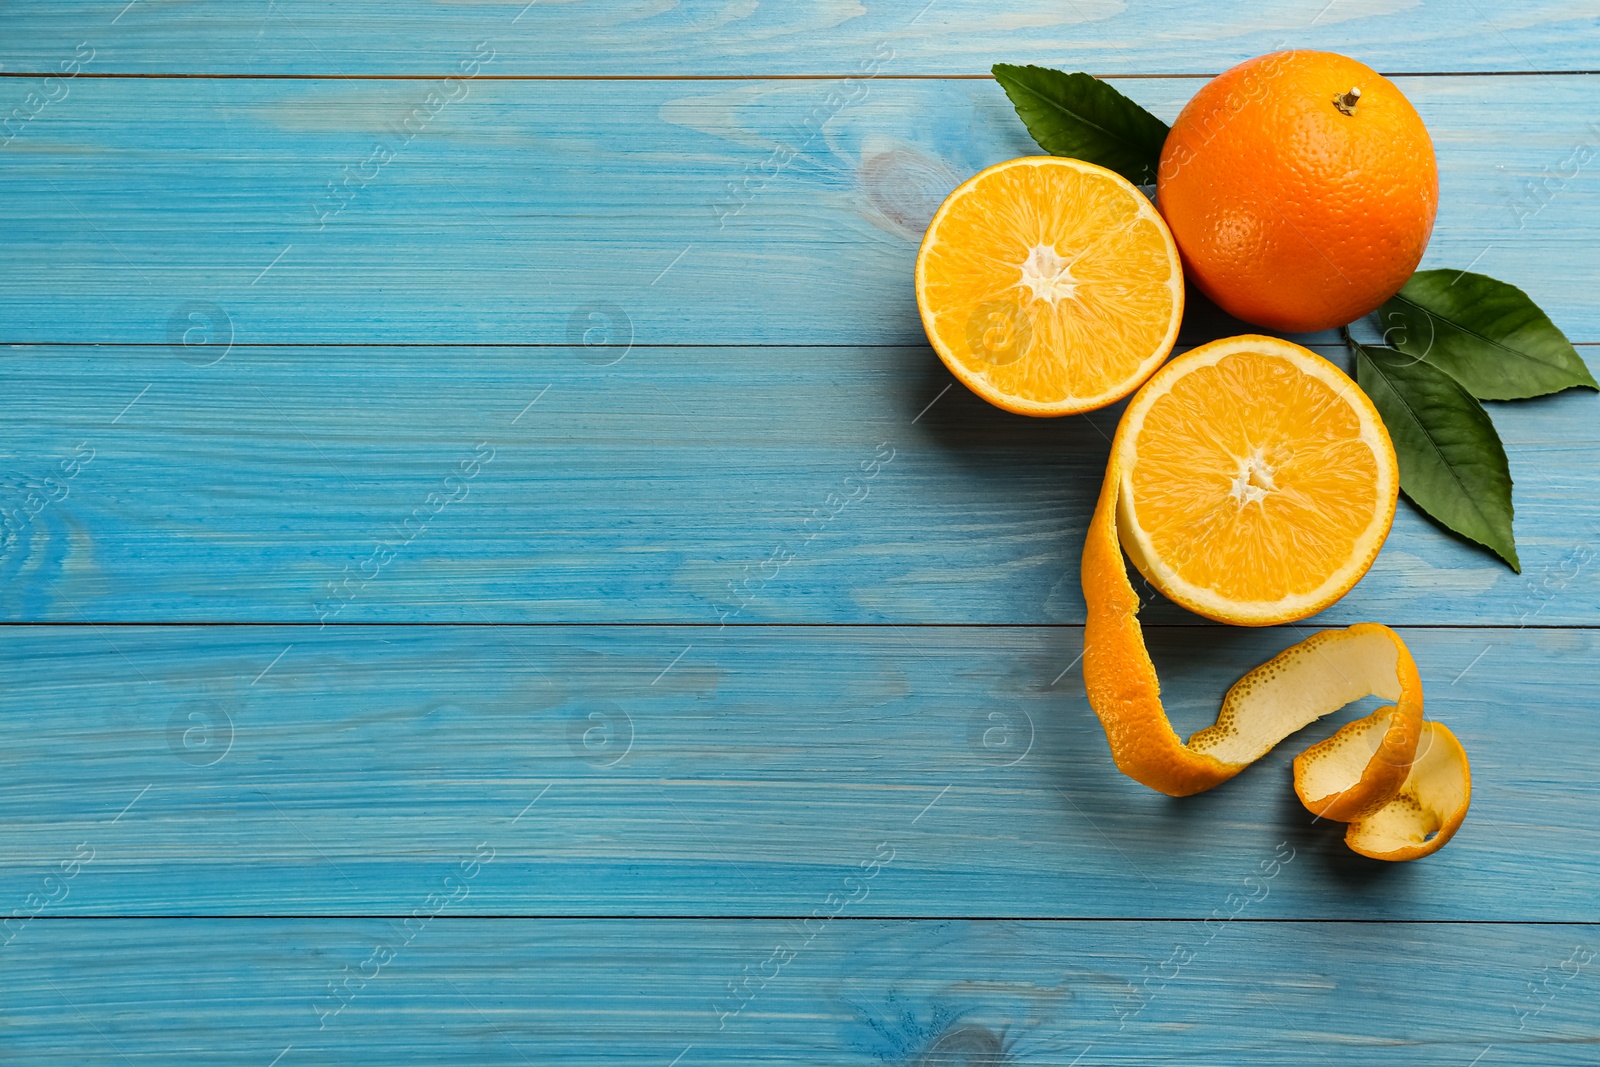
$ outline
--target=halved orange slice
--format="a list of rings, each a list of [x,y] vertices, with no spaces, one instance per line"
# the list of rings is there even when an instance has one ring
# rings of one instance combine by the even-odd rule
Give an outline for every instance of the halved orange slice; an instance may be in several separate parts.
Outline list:
[[[1184,290],[1179,255],[1170,231],[1149,200],[1124,178],[1102,167],[1066,157],[1025,157],[989,167],[958,187],[935,214],[921,245],[916,268],[917,299],[928,340],[952,373],[977,395],[1011,412],[1036,416],[1056,416],[1097,409],[1126,396],[1146,380],[1172,349],[1183,314]]]
[[[1264,625],[1296,620],[1320,611],[1344,595],[1370,567],[1391,527],[1400,483],[1395,453],[1382,420],[1366,395],[1337,367],[1301,346],[1275,338],[1248,335],[1211,342],[1173,360],[1149,381],[1124,413],[1112,462],[1120,472],[1116,491],[1121,542],[1139,571],[1168,598],[1201,615],[1238,625]]]

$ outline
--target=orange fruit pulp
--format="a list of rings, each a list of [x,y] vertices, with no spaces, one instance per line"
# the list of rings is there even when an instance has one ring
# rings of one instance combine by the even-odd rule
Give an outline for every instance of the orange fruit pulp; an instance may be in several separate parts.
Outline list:
[[[1249,335],[1212,342],[1173,360],[1146,384],[1124,414],[1119,433],[1118,523],[1123,546],[1143,575],[1170,599],[1199,614],[1232,624],[1265,625],[1307,617],[1338,599],[1367,571],[1386,537],[1394,515],[1399,484],[1395,454],[1383,422],[1367,396],[1338,367],[1296,344],[1269,337]]]
[[[1059,157],[1026,157],[991,166],[961,185],[948,197],[930,222],[915,266],[917,300],[929,342],[953,374],[979,396],[1009,411],[1036,416],[1057,416],[1099,408],[1126,396],[1151,374],[1172,349],[1182,316],[1184,294],[1179,256],[1169,230],[1149,200],[1120,175],[1090,163]]]

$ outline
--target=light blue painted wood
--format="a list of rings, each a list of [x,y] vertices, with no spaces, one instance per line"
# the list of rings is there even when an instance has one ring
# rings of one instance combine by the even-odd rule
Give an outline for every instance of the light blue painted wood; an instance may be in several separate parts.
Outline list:
[[[917,238],[942,196],[981,166],[1036,150],[993,81],[519,82],[172,80],[72,80],[0,152],[0,209],[7,221],[7,286],[0,288],[0,342],[166,343],[170,337],[229,334],[239,343],[565,343],[582,338],[680,344],[922,344],[911,281]],[[1582,145],[1600,145],[1593,109],[1600,76],[1403,78],[1437,140],[1443,202],[1426,265],[1473,267],[1525,287],[1576,342],[1600,342],[1600,319],[1578,249],[1599,242],[1593,173],[1561,177]],[[1135,98],[1170,118],[1197,87],[1189,78],[1128,82]],[[22,100],[32,82],[0,79],[8,100]],[[1522,184],[1549,178],[1543,193]]]
[[[1599,886],[1593,728],[1596,623],[1593,396],[1497,408],[1511,451],[1526,579],[1516,579],[1405,513],[1371,577],[1328,617],[1408,623],[1434,715],[1454,726],[1473,756],[1476,801],[1463,832],[1440,855],[1399,868],[1360,861],[1292,800],[1286,749],[1212,795],[1172,802],[1113,770],[1072,661],[1080,621],[1075,552],[1114,414],[1042,424],[1001,416],[955,388],[922,345],[908,289],[915,238],[940,196],[966,173],[1032,149],[992,82],[890,80],[896,75],[981,73],[997,58],[1147,75],[1209,72],[1283,44],[1338,48],[1392,71],[1592,68],[1595,11],[1554,2],[1526,9],[1317,0],[1271,5],[1048,3],[745,4],[308,3],[212,4],[4,4],[4,72],[317,74],[308,81],[0,77],[0,207],[8,224],[0,334],[5,350],[0,618],[94,622],[6,628],[0,764],[1,1058],[8,1063],[616,1063],[684,1067],[703,1061],[956,1064],[1043,1063],[1585,1064],[1600,1039],[1592,989]],[[1593,145],[1595,77],[1405,78],[1439,145],[1445,198],[1428,266],[1468,265],[1524,286],[1578,342],[1600,343],[1583,250],[1594,243]],[[1170,706],[1183,731],[1206,723],[1230,680],[1301,633],[1188,626],[1159,602],[1147,612]],[[1190,77],[1119,83],[1169,119],[1199,83]],[[805,524],[877,456],[894,447],[863,501]],[[565,75],[758,75],[738,82],[490,81]],[[398,950],[335,1016],[327,984],[371,967],[380,943]],[[118,626],[131,621],[310,621],[308,626]],[[486,620],[707,625],[466,627]],[[357,619],[456,625],[354,627]]]
[[[270,4],[121,3],[104,0],[58,0],[49,4],[6,4],[7,38],[0,50],[6,70],[55,69],[55,61],[86,39],[96,47],[96,68],[108,71],[333,74],[414,74],[450,70],[482,41],[492,41],[501,73],[528,75],[838,74],[852,72],[879,48],[893,49],[890,71],[909,74],[985,73],[996,60],[1068,65],[1101,73],[1213,73],[1250,56],[1290,46],[1345,51],[1383,70],[1425,71],[1593,69],[1597,18],[1592,6],[1548,1],[1498,5],[1380,0],[1262,0],[1221,6],[1201,0],[1009,0],[1001,10],[983,0],[874,0],[864,3],[804,0],[573,3],[410,0],[376,6],[354,0],[275,0]]]
[[[1301,1064],[1463,1067],[1470,1062],[1562,1067],[1591,1063],[1600,1028],[1593,1006],[1597,946],[1594,927],[1325,924],[934,923],[816,922],[810,935],[798,921],[730,922],[459,920],[447,911],[405,934],[398,919],[304,921],[60,921],[29,930],[33,951],[6,954],[7,1002],[0,1019],[9,1064],[198,1064],[255,1067],[346,1064],[597,1064],[654,1067],[747,1063],[990,1067],[994,1065]],[[461,887],[470,894],[504,876],[496,859]],[[327,987],[351,975],[341,1010]],[[750,991],[738,1013],[729,985]]]
[[[458,911],[486,915],[804,915],[883,844],[895,857],[852,915],[1207,919],[1282,845],[1298,855],[1251,904],[1248,918],[1600,921],[1600,793],[1593,776],[1595,630],[1405,630],[1425,683],[1429,711],[1460,736],[1473,761],[1474,803],[1464,828],[1441,853],[1408,865],[1377,864],[1347,851],[1339,826],[1315,823],[1291,793],[1289,759],[1334,726],[1309,731],[1227,785],[1197,798],[1168,799],[1118,774],[1081,688],[1079,628],[461,627],[7,628],[0,643],[8,681],[0,699],[8,739],[0,772],[0,905],[17,907],[83,844],[94,855],[47,914],[404,914],[475,841],[497,849],[493,873]],[[1177,729],[1186,734],[1211,722],[1228,684],[1305,633],[1303,629],[1154,628],[1150,636]]]
[[[955,384],[928,348],[234,348],[210,367],[223,348],[38,348],[0,352],[0,387],[7,399],[0,520],[0,614],[13,621],[578,622],[1082,623],[1077,559],[1118,413],[1038,421],[1000,413]],[[1522,576],[1430,525],[1405,503],[1377,566],[1322,622],[1589,624],[1600,618],[1600,495],[1593,457],[1600,448],[1600,397],[1576,393],[1494,407],[1514,472]],[[1152,621],[1196,622],[1152,593]]]

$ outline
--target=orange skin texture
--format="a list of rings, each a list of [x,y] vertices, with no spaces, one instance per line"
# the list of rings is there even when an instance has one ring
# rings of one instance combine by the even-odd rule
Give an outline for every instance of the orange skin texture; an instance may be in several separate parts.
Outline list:
[[[1138,619],[1139,598],[1128,579],[1115,526],[1116,503],[1120,473],[1115,460],[1123,433],[1120,427],[1095,513],[1090,522],[1081,561],[1081,577],[1088,607],[1084,636],[1083,675],[1089,701],[1104,727],[1115,763],[1125,775],[1149,787],[1172,796],[1185,796],[1208,790],[1238,774],[1246,765],[1225,763],[1212,756],[1190,750],[1172,728],[1161,701],[1159,678],[1146,649]]]
[[[1223,309],[1238,318],[1283,332],[1308,332],[1342,326],[1373,311],[1402,287],[1419,263],[1431,235],[1438,204],[1437,164],[1432,142],[1416,110],[1394,84],[1362,63],[1330,52],[1294,51],[1269,54],[1240,64],[1207,83],[1180,113],[1165,143],[1158,173],[1157,202],[1179,247],[1187,277]],[[1354,86],[1362,94],[1347,116],[1334,102]]]

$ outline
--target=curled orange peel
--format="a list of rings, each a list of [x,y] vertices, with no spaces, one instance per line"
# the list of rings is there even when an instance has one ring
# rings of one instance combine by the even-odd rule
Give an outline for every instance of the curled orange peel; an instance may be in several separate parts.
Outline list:
[[[1471,802],[1470,768],[1466,753],[1451,731],[1440,722],[1423,722],[1419,752],[1400,791],[1383,805],[1351,821],[1344,836],[1347,846],[1366,857],[1400,862],[1428,855],[1448,842],[1460,827]]]
[[[1125,419],[1116,436],[1097,507],[1088,529],[1080,570],[1087,608],[1082,664],[1088,698],[1106,733],[1115,763],[1126,776],[1173,797],[1196,794],[1229,780],[1299,729],[1369,694],[1394,702],[1342,727],[1334,735],[1299,754],[1294,761],[1294,788],[1306,808],[1323,818],[1348,823],[1345,842],[1353,851],[1380,860],[1407,860],[1430,854],[1445,844],[1460,826],[1470,802],[1470,770],[1465,752],[1447,728],[1423,718],[1423,693],[1416,665],[1400,636],[1384,625],[1368,623],[1316,633],[1246,674],[1226,695],[1216,722],[1184,741],[1174,732],[1160,699],[1160,683],[1136,617],[1141,603],[1128,578],[1116,523],[1125,456]]]

